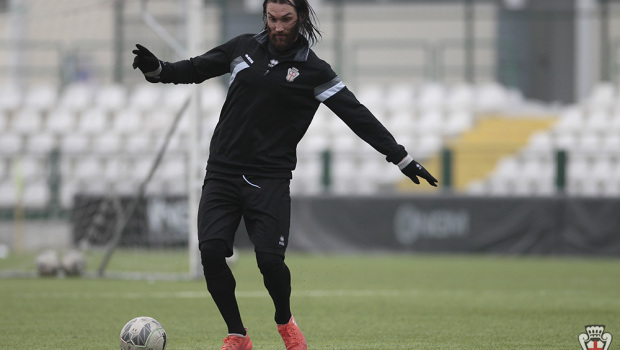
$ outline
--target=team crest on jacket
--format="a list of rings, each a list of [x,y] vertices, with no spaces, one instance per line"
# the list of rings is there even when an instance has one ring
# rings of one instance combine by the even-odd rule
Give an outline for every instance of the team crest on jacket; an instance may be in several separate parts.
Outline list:
[[[293,82],[300,74],[298,69],[294,67],[292,67],[288,69],[288,74],[287,72],[286,80],[289,82]]]

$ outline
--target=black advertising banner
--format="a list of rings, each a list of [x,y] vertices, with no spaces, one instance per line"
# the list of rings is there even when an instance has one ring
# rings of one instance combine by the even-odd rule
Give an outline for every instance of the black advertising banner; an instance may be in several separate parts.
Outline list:
[[[620,199],[603,198],[531,197],[409,196],[377,196],[361,197],[319,196],[317,197],[293,197],[292,204],[289,249],[311,252],[384,251],[409,252],[547,254],[620,255]],[[188,226],[187,198],[183,197],[149,197],[144,199],[128,225],[122,240],[122,245],[170,246],[187,244]],[[75,243],[85,239],[94,244],[105,244],[114,228],[114,223],[122,214],[131,199],[125,198],[115,200],[83,196],[77,198],[72,217]],[[252,248],[242,222],[236,237],[236,246]]]
[[[461,197],[391,197],[387,198],[305,198],[293,202],[291,237],[291,247],[304,250],[335,251],[350,249],[443,252],[496,252],[519,253],[548,253],[553,251],[558,239],[555,230],[557,210],[553,200],[526,200]]]

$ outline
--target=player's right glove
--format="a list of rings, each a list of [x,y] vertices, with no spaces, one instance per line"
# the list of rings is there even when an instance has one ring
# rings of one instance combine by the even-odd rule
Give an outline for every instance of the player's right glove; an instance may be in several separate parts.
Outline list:
[[[426,180],[431,186],[436,187],[438,180],[434,177],[420,164],[411,157],[412,156],[407,155],[398,165],[399,169],[415,183],[420,184],[418,176]]]
[[[150,52],[147,48],[139,44],[136,44],[137,49],[135,49],[131,52],[136,55],[134,58],[133,65],[132,65],[134,69],[138,68],[145,76],[147,80],[152,81],[156,81],[162,69],[161,63],[154,54]]]

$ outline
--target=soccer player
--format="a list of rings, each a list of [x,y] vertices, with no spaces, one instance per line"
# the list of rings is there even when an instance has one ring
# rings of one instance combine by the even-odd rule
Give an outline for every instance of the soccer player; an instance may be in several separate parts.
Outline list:
[[[436,187],[437,180],[409,155],[403,146],[399,145],[391,134],[354,95],[325,61],[320,60],[310,47],[322,37],[316,25],[316,15],[306,0],[265,0],[263,4],[264,30],[257,34],[240,35],[200,56],[172,63],[161,61],[145,47],[136,44],[133,68],[139,68],[147,80],[154,83],[197,84],[211,78],[230,73],[229,87],[219,120],[212,137],[198,214],[198,234],[201,257],[207,287],[227,326],[229,334],[224,340],[223,350],[251,350],[252,343],[242,320],[235,295],[236,281],[224,258],[232,255],[234,235],[242,217],[255,250],[257,264],[275,308],[275,321],[287,350],[307,350],[306,340],[295,321],[290,308],[291,274],[284,260],[289,238],[290,212],[290,182],[296,163],[296,146],[308,128],[319,105],[323,103],[348,125],[354,133],[381,153],[415,183],[420,184],[419,177]]]

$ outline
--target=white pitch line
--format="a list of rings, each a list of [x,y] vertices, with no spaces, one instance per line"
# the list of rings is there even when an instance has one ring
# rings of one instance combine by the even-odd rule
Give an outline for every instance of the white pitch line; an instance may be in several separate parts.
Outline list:
[[[139,292],[117,293],[112,292],[94,293],[79,293],[75,292],[63,293],[36,292],[17,295],[14,297],[30,299],[96,299],[100,298],[121,299],[132,299],[149,298],[168,299],[172,298],[181,299],[193,299],[210,297],[206,290],[204,291],[189,291],[167,292],[147,292],[143,293]],[[421,292],[412,290],[312,290],[310,291],[296,291],[292,292],[292,296],[298,298],[308,297],[313,298],[348,297],[377,297],[414,296],[422,294]],[[236,291],[237,298],[269,298],[267,290],[259,290],[249,291]]]

